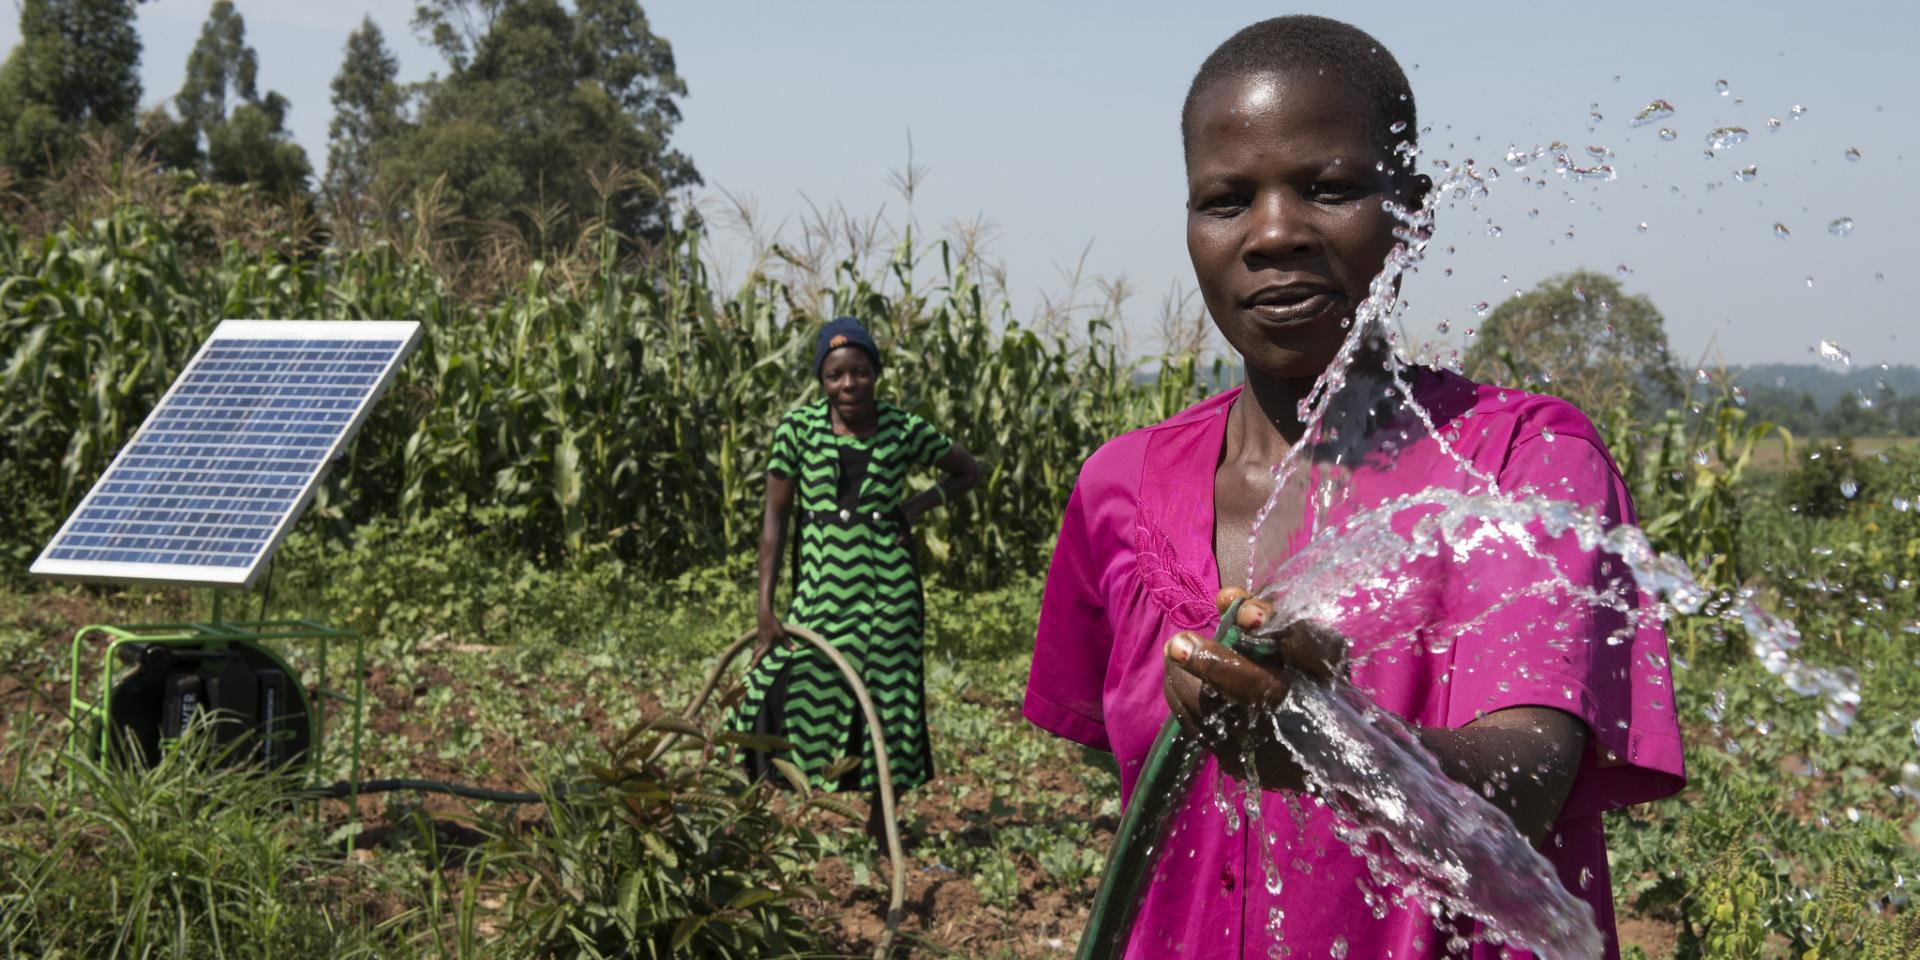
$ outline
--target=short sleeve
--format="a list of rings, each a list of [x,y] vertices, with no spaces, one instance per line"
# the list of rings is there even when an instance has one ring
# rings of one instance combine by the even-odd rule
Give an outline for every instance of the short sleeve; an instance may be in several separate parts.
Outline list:
[[[1097,573],[1089,547],[1090,533],[1082,490],[1077,485],[1069,500],[1046,579],[1023,713],[1032,723],[1052,733],[1100,750],[1112,750],[1105,723],[1102,700],[1113,642],[1111,626],[1098,590]]]
[[[790,415],[782,418],[776,428],[768,462],[768,472],[787,479],[799,475],[800,445],[796,419]]]
[[[952,448],[954,442],[924,418],[910,412],[907,415],[907,435],[906,449],[912,463],[921,466],[931,466],[944,457]]]
[[[1665,637],[1651,597],[1639,590],[1622,559],[1610,553],[1582,548],[1572,533],[1550,536],[1537,520],[1527,526],[1525,549],[1510,537],[1498,545],[1478,548],[1464,562],[1451,566],[1443,619],[1454,638],[1447,726],[1458,727],[1492,711],[1521,706],[1546,706],[1574,715],[1589,727],[1589,749],[1562,812],[1563,820],[1669,796],[1684,787],[1684,767]],[[1499,478],[1503,490],[1565,502],[1596,515],[1608,529],[1635,520],[1628,491],[1603,449],[1584,437],[1546,434],[1518,442]]]

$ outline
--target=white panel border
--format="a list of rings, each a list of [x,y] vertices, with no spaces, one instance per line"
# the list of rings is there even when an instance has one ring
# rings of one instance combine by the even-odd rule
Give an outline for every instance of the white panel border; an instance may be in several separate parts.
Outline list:
[[[423,326],[417,321],[307,321],[225,320],[216,326],[142,423],[93,486],[112,473],[147,431],[155,412],[163,408],[173,396],[186,372],[195,368],[216,339],[316,339],[403,340],[403,345],[393,356],[368,395],[284,515],[252,565],[222,568],[188,565],[62,560],[49,559],[45,553],[64,536],[79,514],[93,501],[96,490],[91,488],[31,566],[30,574],[43,578],[92,582],[222,587],[243,590],[251,587],[313,498],[331,466],[355,436],[392,381],[398,369],[418,345]]]

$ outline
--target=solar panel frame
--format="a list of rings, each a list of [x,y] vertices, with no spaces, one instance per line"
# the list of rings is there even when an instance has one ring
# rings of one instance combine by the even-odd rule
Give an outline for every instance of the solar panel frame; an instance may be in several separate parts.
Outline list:
[[[214,329],[147,417],[30,567],[30,574],[45,578],[90,582],[206,586],[230,589],[250,588],[314,496],[332,464],[356,434],[422,336],[422,324],[412,321],[292,321],[226,320]],[[242,468],[224,472],[229,479],[199,483],[200,488],[227,491],[268,490],[268,496],[200,493],[192,497],[280,501],[282,505],[261,513],[200,509],[201,521],[166,521],[164,525],[246,530],[245,536],[258,543],[256,530],[271,524],[271,532],[245,562],[229,566],[52,558],[55,549],[75,550],[93,545],[68,541],[70,537],[95,536],[83,526],[103,522],[87,512],[124,509],[113,498],[151,496],[147,491],[130,494],[107,489],[117,484],[164,485],[168,482],[161,474],[205,467],[174,462],[137,465],[134,458],[164,456],[171,433],[181,434],[175,445],[190,443],[195,426],[220,421],[205,418],[185,420],[162,431],[155,427],[177,398],[183,407],[213,405],[181,394],[188,377],[227,376],[201,368],[215,347],[245,341],[400,341],[362,397],[356,397],[349,417],[332,438],[292,410],[280,420],[291,427],[274,438],[287,441],[283,457],[278,442],[266,456],[235,458],[262,462],[310,460],[313,466],[302,475],[283,473],[271,484]],[[193,536],[121,534],[149,539],[194,540]],[[343,389],[319,381],[304,384],[320,389]],[[154,550],[150,552],[196,552],[217,557],[215,551]],[[195,510],[190,503],[161,509]],[[233,419],[252,423],[252,416],[236,415]],[[297,493],[289,499],[283,493],[297,485]],[[307,451],[325,450],[316,460]],[[314,397],[316,401],[349,399]]]

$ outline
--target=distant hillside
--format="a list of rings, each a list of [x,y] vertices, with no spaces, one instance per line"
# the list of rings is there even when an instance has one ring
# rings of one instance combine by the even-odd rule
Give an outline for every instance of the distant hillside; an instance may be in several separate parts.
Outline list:
[[[1857,402],[1857,391],[1865,391],[1870,397],[1878,397],[1888,388],[1897,396],[1920,395],[1920,366],[1898,365],[1882,369],[1877,365],[1841,367],[1830,364],[1764,364],[1730,370],[1735,382],[1751,392],[1759,386],[1795,394],[1808,393],[1821,408],[1843,399]]]
[[[1906,365],[1841,367],[1831,364],[1763,364],[1726,370],[1731,381],[1747,393],[1745,407],[1751,416],[1780,424],[1799,436],[1920,437],[1920,367]],[[1239,364],[1223,364],[1217,371],[1202,370],[1202,380],[1211,380],[1211,393],[1239,383]],[[1134,373],[1135,383],[1152,384],[1158,370],[1148,367]]]

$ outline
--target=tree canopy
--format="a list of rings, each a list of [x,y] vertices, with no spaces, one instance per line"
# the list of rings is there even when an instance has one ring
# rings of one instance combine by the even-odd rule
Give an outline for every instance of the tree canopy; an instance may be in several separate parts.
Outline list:
[[[177,120],[158,112],[148,123],[160,160],[172,168],[195,171],[213,182],[232,184],[256,183],[278,194],[305,194],[312,171],[304,150],[293,141],[285,126],[289,102],[275,91],[261,95],[257,87],[258,55],[246,41],[244,19],[229,0],[215,0],[188,60],[184,84],[174,99]]]
[[[1561,395],[1592,414],[1619,404],[1654,410],[1678,402],[1683,390],[1680,371],[1669,350],[1663,317],[1647,296],[1627,293],[1611,276],[1581,271],[1554,277],[1496,307],[1479,328],[1463,362],[1467,375],[1485,381],[1506,382],[1518,379],[1523,385]]]
[[[377,152],[404,129],[405,92],[398,82],[399,64],[378,26],[368,16],[348,38],[343,62],[331,85],[334,116],[329,126],[329,150],[325,189],[336,216],[366,219],[374,207],[368,202],[377,169]]]
[[[142,46],[135,27],[136,0],[24,0],[19,7],[20,41],[0,66],[0,162],[24,177],[42,176],[59,167],[80,135],[90,132],[110,131],[125,134],[132,132],[142,90],[138,75]]]
[[[692,162],[667,142],[680,117],[676,99],[687,94],[668,43],[654,34],[636,0],[577,0],[569,10],[556,0],[424,0],[416,6],[414,26],[445,58],[450,72],[420,87],[417,117],[382,154],[376,189],[385,196],[403,198],[445,179],[444,199],[467,224],[512,227],[537,246],[569,242],[589,220],[598,220],[628,238],[656,237],[667,225],[666,197],[672,190],[701,182]]]

